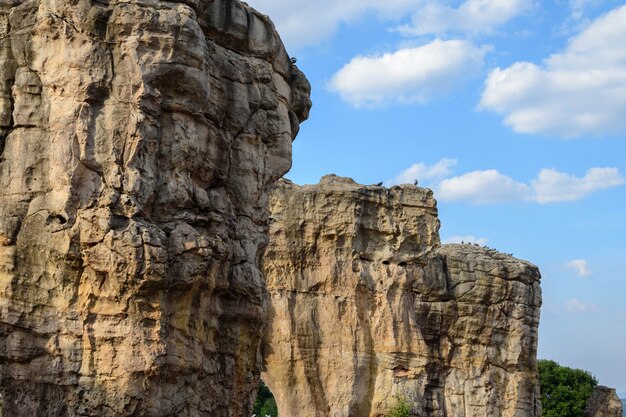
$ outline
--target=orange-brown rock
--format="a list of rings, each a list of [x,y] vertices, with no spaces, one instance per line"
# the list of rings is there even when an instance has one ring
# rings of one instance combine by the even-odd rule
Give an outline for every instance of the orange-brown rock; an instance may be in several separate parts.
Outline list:
[[[267,189],[291,166],[291,144],[310,107],[308,82],[291,62],[270,20],[238,0],[7,0],[0,1],[0,408],[4,417],[213,416],[247,416],[258,379],[258,351],[265,310],[258,256],[266,241]]]
[[[540,411],[536,358],[537,336],[541,298],[539,270],[531,264],[486,248],[469,245],[440,245],[436,203],[431,191],[409,185],[388,188],[359,185],[348,179],[328,175],[317,185],[301,187],[285,181],[279,182],[270,199],[271,224],[270,242],[263,261],[270,301],[268,326],[264,346],[264,380],[275,395],[281,417],[382,417],[404,397],[410,405],[414,417],[539,417]]]

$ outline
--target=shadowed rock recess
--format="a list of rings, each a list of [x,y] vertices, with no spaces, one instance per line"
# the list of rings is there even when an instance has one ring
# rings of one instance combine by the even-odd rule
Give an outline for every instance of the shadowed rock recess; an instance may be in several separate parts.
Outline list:
[[[540,399],[536,361],[537,333],[541,301],[540,274],[533,264],[475,245],[440,245],[436,203],[431,191],[409,185],[388,188],[359,185],[349,179],[328,175],[317,185],[301,187],[286,181],[279,182],[270,199],[271,224],[270,242],[262,263],[270,298],[269,320],[264,347],[264,380],[275,395],[281,417],[382,417],[404,397],[412,407],[413,417],[535,417],[540,415]]]
[[[263,283],[258,265],[259,255],[267,240],[267,190],[291,166],[291,144],[310,107],[308,80],[292,64],[270,20],[237,0],[158,1],[154,0],[4,0],[0,2],[0,360],[1,413],[6,417],[73,416],[183,416],[240,417],[248,415],[258,379],[258,351],[265,314]]]

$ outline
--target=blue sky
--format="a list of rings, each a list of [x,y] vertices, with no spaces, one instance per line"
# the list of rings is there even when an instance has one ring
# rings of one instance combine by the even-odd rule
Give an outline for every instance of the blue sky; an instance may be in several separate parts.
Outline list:
[[[294,144],[294,165],[287,177],[298,183],[315,183],[328,172],[351,177],[359,182],[392,184],[416,180],[433,189],[438,200],[444,241],[477,241],[537,264],[542,271],[544,304],[540,329],[539,356],[591,371],[601,382],[626,394],[626,93],[626,7],[623,2],[610,0],[315,0],[249,0],[250,4],[273,19],[289,50],[312,83],[314,108]]]

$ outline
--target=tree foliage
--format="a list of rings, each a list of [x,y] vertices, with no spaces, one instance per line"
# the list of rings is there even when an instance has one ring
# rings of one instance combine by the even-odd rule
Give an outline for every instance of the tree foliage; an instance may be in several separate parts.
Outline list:
[[[541,392],[542,412],[543,417],[582,417],[585,409],[586,403],[598,382],[589,372],[583,370],[570,368],[560,365],[556,362],[548,360],[540,360],[538,363]]]
[[[278,416],[278,412],[276,403],[273,395],[267,386],[261,380],[258,391],[253,410],[253,414],[258,417],[266,417],[264,416],[276,417]]]
[[[411,417],[411,407],[405,397],[401,396],[396,397],[397,401],[395,405],[388,411],[387,417]]]

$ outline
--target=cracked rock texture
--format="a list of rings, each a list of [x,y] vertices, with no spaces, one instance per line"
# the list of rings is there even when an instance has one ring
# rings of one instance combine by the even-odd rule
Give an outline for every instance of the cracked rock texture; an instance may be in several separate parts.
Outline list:
[[[270,199],[271,224],[270,243],[262,262],[270,298],[269,321],[264,344],[264,380],[275,395],[281,417],[381,417],[403,397],[411,404],[413,417],[531,417],[540,416],[540,400],[536,362],[537,335],[541,298],[539,270],[531,264],[489,249],[471,245],[440,245],[436,204],[431,191],[409,185],[388,188],[359,185],[348,179],[328,175],[317,185],[301,187],[286,181],[279,182]]]
[[[584,417],[623,417],[623,405],[617,394],[615,389],[609,388],[605,386],[597,386],[588,400],[585,408]]]
[[[291,143],[310,108],[308,81],[291,62],[270,20],[237,0],[4,0],[0,2],[0,374],[1,414],[7,417],[74,416],[184,416],[239,417],[248,415],[258,379],[258,351],[265,311],[263,283],[257,261],[267,239],[267,193],[271,184],[284,174],[291,166]]]

